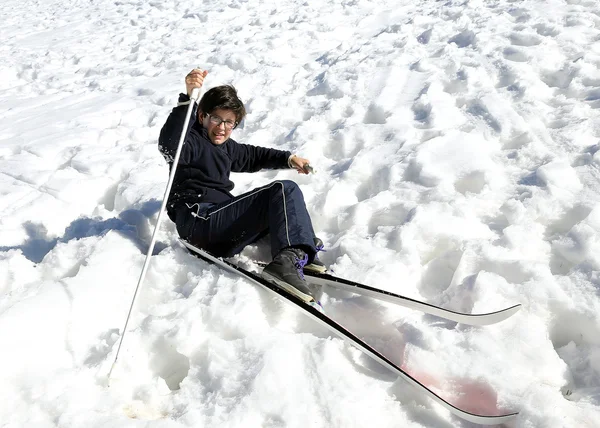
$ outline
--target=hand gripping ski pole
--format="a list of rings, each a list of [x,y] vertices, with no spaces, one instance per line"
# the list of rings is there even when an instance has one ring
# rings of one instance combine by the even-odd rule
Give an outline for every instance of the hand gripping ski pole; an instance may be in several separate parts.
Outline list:
[[[146,275],[148,269],[151,256],[153,252],[159,227],[164,213],[175,175],[189,123],[194,104],[198,100],[200,93],[200,88],[194,88],[190,97],[190,103],[187,110],[183,127],[171,170],[167,186],[164,195],[163,200],[145,260],[137,285],[135,289],[130,308],[124,325],[122,331],[114,361],[108,374],[108,382],[110,385],[111,374],[116,364],[127,328],[130,317],[132,313],[136,297]]]

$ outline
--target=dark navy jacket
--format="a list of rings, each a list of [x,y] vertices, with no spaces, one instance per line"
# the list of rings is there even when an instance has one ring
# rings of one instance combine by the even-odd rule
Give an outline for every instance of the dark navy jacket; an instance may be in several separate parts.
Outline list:
[[[176,209],[185,203],[219,203],[232,198],[231,191],[235,185],[230,179],[230,172],[254,172],[264,168],[276,169],[287,168],[290,152],[238,143],[230,138],[221,145],[214,145],[210,140],[206,130],[197,119],[197,104],[193,110],[188,133],[185,139],[167,206],[168,215],[174,222]],[[181,105],[173,109],[160,133],[159,148],[171,168],[175,156],[186,114],[188,105]],[[189,101],[189,97],[182,94],[179,101]]]

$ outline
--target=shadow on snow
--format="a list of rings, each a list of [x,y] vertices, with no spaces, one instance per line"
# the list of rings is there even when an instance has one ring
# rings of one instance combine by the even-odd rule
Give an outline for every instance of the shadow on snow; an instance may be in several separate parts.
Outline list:
[[[48,238],[46,226],[28,221],[23,226],[28,236],[23,244],[15,246],[0,246],[0,253],[12,250],[20,250],[27,259],[38,264],[57,244],[93,236],[102,236],[113,229],[130,240],[143,252],[147,252],[146,238],[150,238],[151,231],[146,220],[158,212],[160,208],[160,202],[154,199],[146,202],[138,209],[129,209],[121,212],[117,218],[104,219],[96,218],[79,218],[75,220],[66,228],[63,236],[59,238]],[[162,249],[158,244],[155,253],[159,253]]]

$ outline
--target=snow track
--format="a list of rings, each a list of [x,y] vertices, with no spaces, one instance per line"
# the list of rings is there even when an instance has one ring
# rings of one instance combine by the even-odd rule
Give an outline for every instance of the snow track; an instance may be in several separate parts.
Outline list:
[[[512,320],[484,328],[458,326],[335,289],[326,297],[327,312],[400,366],[423,369],[418,380],[449,392],[475,412],[487,413],[506,408],[520,411],[515,427],[592,427],[600,417],[600,207],[600,71],[600,5],[595,0],[459,1],[265,1],[93,0],[27,2],[7,0],[0,3],[0,338],[0,420],[11,427],[147,426],[159,427],[210,426],[437,427],[468,426],[442,409],[424,405],[412,390],[316,325],[236,277],[224,274],[171,246],[178,239],[173,225],[166,221],[125,342],[118,382],[106,389],[106,375],[151,234],[168,174],[156,145],[159,130],[183,87],[183,76],[195,65],[209,70],[206,86],[233,83],[248,106],[248,119],[233,135],[238,141],[295,151],[310,159],[319,173],[307,177],[280,170],[233,176],[239,193],[276,179],[296,179],[305,194],[316,229],[329,250],[321,258],[341,276],[378,284],[388,290],[463,312],[486,312],[517,301],[524,307]],[[267,258],[268,251],[261,244],[247,248],[238,261]]]

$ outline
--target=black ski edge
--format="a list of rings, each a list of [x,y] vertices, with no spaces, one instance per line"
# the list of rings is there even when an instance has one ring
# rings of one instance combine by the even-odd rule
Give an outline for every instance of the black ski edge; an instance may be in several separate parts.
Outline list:
[[[344,327],[316,309],[306,304],[296,297],[289,294],[275,285],[265,280],[260,276],[223,259],[215,257],[185,241],[180,239],[181,243],[195,256],[211,264],[216,264],[233,273],[238,274],[263,287],[275,293],[285,301],[299,308],[326,327],[333,333],[345,340],[382,365],[398,375],[410,384],[428,396],[456,416],[467,421],[484,425],[493,425],[507,422],[514,419],[520,413],[516,412],[499,415],[484,415],[472,413],[459,408],[447,401],[399,367],[394,363]]]

